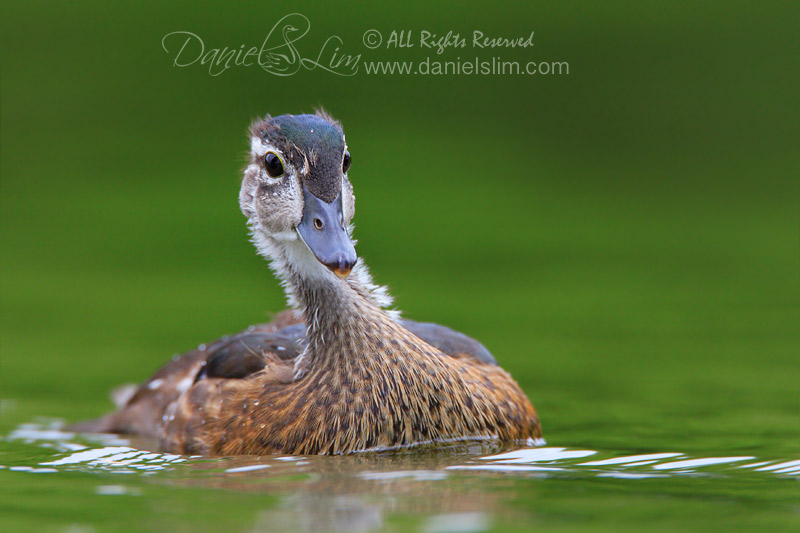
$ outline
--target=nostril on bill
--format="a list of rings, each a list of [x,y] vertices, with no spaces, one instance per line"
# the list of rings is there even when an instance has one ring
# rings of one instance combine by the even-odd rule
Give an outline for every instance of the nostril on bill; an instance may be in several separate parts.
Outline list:
[[[324,226],[324,224],[321,219],[317,218],[316,217],[313,221],[313,224],[316,230],[322,230]]]

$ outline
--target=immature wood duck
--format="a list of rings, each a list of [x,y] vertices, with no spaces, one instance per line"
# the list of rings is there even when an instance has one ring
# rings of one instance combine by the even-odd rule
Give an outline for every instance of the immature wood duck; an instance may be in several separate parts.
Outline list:
[[[159,440],[163,450],[176,453],[224,455],[253,454],[333,454],[459,439],[497,439],[504,442],[533,442],[541,437],[540,423],[532,404],[509,374],[499,367],[490,353],[477,341],[440,325],[402,320],[396,312],[385,310],[392,302],[385,289],[374,284],[364,263],[357,258],[352,236],[355,197],[348,176],[351,160],[341,125],[323,112],[312,115],[284,115],[255,121],[250,128],[250,159],[244,173],[239,200],[258,252],[267,259],[285,288],[290,307],[269,324],[259,325],[175,358],[120,403],[119,410],[100,419],[74,426],[83,431],[133,433]]]

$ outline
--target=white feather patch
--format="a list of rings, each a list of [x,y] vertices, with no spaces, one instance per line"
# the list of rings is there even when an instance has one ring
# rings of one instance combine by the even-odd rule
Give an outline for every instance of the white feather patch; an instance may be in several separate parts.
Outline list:
[[[274,147],[266,143],[258,137],[251,137],[251,152],[258,156],[263,157],[269,150],[277,151]]]
[[[288,231],[273,235],[267,235],[254,220],[250,220],[252,241],[261,256],[268,260],[271,268],[285,290],[288,305],[295,309],[299,309],[299,302],[288,282],[290,269],[305,279],[322,279],[330,283],[338,283],[342,282],[328,268],[321,264],[294,231]],[[396,309],[387,309],[393,305],[393,299],[386,286],[375,284],[363,258],[359,258],[347,281],[363,288],[375,303],[381,308],[395,321],[400,319],[400,311]],[[348,231],[352,236],[353,227],[349,226]]]

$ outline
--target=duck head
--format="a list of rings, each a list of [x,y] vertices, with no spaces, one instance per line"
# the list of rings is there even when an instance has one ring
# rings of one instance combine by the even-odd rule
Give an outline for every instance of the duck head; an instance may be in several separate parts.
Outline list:
[[[240,207],[251,225],[255,244],[261,253],[271,259],[284,259],[290,267],[306,276],[320,276],[334,274],[340,278],[347,278],[358,259],[350,232],[350,223],[354,213],[354,198],[352,186],[347,175],[350,165],[350,156],[340,124],[321,111],[314,115],[284,115],[258,120],[251,125],[249,163],[245,169],[240,194]]]

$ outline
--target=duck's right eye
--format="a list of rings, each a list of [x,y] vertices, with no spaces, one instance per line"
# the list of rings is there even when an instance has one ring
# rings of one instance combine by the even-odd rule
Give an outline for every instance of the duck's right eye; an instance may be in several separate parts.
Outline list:
[[[278,155],[273,152],[268,152],[265,156],[264,163],[265,161],[265,168],[267,172],[270,177],[275,178],[280,177],[284,173],[284,169],[283,164],[280,159]]]

